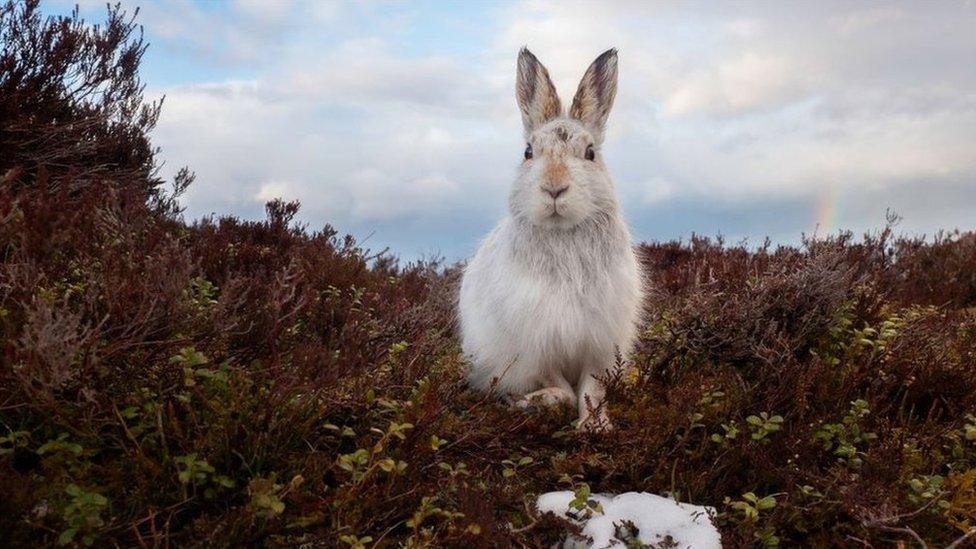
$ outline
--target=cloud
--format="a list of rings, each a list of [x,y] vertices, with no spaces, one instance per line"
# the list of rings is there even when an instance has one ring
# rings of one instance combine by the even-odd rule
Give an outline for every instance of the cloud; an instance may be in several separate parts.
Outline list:
[[[434,248],[460,258],[505,210],[506,195],[523,146],[513,90],[515,52],[527,43],[549,68],[566,104],[588,63],[608,46],[620,49],[620,85],[606,147],[608,162],[637,239],[670,238],[697,232],[790,239],[817,226],[816,212],[827,196],[836,197],[839,226],[856,228],[878,226],[888,205],[899,210],[911,230],[927,231],[966,223],[965,205],[972,206],[976,161],[970,146],[976,139],[975,9],[964,4],[741,3],[720,5],[573,2],[530,0],[501,5],[441,5],[242,1],[217,5],[170,0],[146,4],[141,20],[152,44],[149,73],[162,75],[165,83],[148,91],[167,98],[154,139],[171,171],[186,163],[199,174],[186,199],[189,215],[223,212],[260,217],[260,202],[275,196],[303,201],[302,218],[315,226],[331,223],[411,256]]]
[[[774,108],[789,100],[801,97],[805,88],[807,72],[794,61],[782,55],[745,52],[732,59],[723,61],[712,67],[699,70],[687,76],[664,101],[664,115],[679,116],[699,113],[728,115],[746,113],[753,110]]]
[[[356,38],[320,55],[313,53],[285,60],[257,79],[171,86],[153,91],[166,95],[166,106],[154,137],[168,158],[190,165],[199,176],[185,198],[190,216],[229,210],[246,215],[261,215],[254,202],[278,197],[301,200],[303,219],[337,224],[349,231],[361,227],[364,234],[372,232],[371,225],[415,217],[445,216],[447,212],[488,211],[497,216],[504,203],[486,209],[479,197],[496,193],[514,172],[514,159],[509,170],[480,170],[481,165],[503,165],[498,158],[517,159],[518,144],[512,154],[492,144],[518,139],[513,111],[510,137],[497,124],[498,96],[477,72],[439,55],[406,60],[395,56],[387,43],[378,38]],[[460,192],[462,180],[467,192]]]
[[[441,174],[432,174],[406,181],[371,168],[367,168],[352,175],[350,179],[352,199],[351,214],[356,217],[365,220],[390,220],[412,215],[433,215],[441,212],[458,193],[458,185]]]
[[[908,13],[903,8],[890,6],[876,6],[851,12],[837,17],[834,21],[842,34],[849,35],[862,33],[870,30],[875,27],[903,20],[908,17]]]
[[[254,196],[254,200],[262,204],[264,204],[275,199],[290,200],[297,195],[294,184],[286,181],[271,181],[261,184],[257,192]]]
[[[641,199],[642,204],[649,205],[655,205],[664,203],[678,194],[676,186],[671,182],[661,178],[655,178],[647,182],[643,187]]]
[[[274,86],[278,94],[318,101],[326,100],[349,106],[411,108],[463,114],[467,112],[482,113],[486,102],[490,101],[488,86],[477,73],[467,71],[455,60],[439,55],[405,59],[390,51],[390,46],[379,37],[345,42],[311,59],[301,59],[300,63],[293,64]]]

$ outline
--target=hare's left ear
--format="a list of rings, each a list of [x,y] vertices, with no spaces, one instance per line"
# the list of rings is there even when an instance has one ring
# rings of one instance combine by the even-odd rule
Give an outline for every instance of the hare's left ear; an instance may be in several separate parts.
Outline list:
[[[599,56],[588,68],[581,81],[575,96],[569,113],[571,117],[579,120],[592,132],[598,141],[602,141],[605,125],[616,94],[618,69],[616,49],[610,49]]]

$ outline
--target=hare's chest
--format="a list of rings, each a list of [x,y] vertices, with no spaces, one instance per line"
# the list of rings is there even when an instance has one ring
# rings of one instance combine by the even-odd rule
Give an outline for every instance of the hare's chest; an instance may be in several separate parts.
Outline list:
[[[500,310],[507,311],[511,317],[503,320],[511,329],[521,334],[534,334],[540,345],[571,348],[611,337],[613,329],[608,324],[615,308],[614,281],[607,277],[586,279],[579,277],[551,275],[529,272],[517,273],[510,287],[507,305]]]

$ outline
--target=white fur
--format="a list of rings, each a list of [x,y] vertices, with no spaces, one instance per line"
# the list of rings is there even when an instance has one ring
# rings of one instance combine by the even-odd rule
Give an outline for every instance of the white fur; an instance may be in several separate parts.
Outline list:
[[[459,302],[463,349],[471,362],[469,384],[480,390],[494,389],[512,399],[537,397],[547,404],[564,403],[578,406],[581,428],[598,428],[607,425],[602,411],[603,387],[597,380],[615,365],[617,351],[626,357],[631,349],[641,309],[642,277],[626,224],[621,217],[610,176],[598,152],[594,161],[585,159],[586,145],[599,146],[599,133],[561,115],[526,131],[535,156],[522,164],[509,198],[509,213],[484,240],[464,271]],[[565,166],[559,182],[553,183],[546,165],[555,162]],[[568,184],[568,189],[555,200],[546,191],[554,186]],[[591,410],[599,410],[600,416],[591,417]]]

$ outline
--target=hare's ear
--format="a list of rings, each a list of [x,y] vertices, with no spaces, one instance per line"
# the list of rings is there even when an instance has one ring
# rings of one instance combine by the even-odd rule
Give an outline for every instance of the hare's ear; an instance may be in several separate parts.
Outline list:
[[[599,56],[588,68],[581,81],[570,110],[570,116],[582,122],[594,135],[598,141],[602,141],[605,125],[616,94],[618,69],[616,49],[610,49]]]
[[[526,135],[530,133],[537,127],[561,115],[560,100],[547,70],[527,48],[523,48],[518,56],[516,90],[518,103],[521,113]]]

